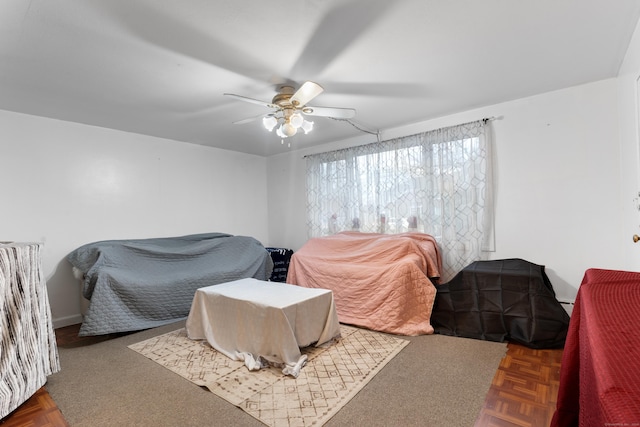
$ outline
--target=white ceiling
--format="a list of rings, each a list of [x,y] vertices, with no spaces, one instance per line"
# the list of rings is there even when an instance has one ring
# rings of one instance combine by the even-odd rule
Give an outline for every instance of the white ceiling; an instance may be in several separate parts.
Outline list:
[[[222,96],[225,91],[270,102],[279,83],[315,81],[326,89],[311,105],[356,108],[355,125],[380,131],[461,111],[616,76],[640,13],[639,0],[298,0],[1,0],[0,5],[0,109],[60,119],[260,155],[269,155],[359,135],[361,131],[347,122],[315,117],[315,130],[307,135],[297,135],[280,144],[280,138],[264,129],[259,121],[239,125],[232,122],[270,111],[263,107]]]

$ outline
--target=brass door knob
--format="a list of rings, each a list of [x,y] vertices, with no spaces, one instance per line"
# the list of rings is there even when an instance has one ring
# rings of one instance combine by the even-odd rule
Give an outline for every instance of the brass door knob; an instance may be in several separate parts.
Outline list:
[[[636,233],[635,235],[634,233],[633,238],[634,243],[638,243],[636,242],[640,241],[640,235],[639,237]]]

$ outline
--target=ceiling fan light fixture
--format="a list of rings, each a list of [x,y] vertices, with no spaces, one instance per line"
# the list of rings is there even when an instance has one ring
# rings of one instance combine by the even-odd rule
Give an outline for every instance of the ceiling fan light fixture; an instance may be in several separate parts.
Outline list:
[[[282,132],[286,137],[290,137],[296,134],[298,129],[294,126],[288,121],[287,121],[280,128]]]
[[[301,126],[305,134],[308,134],[313,128],[314,122],[310,121],[304,120],[303,121]]]
[[[278,123],[277,119],[273,116],[270,115],[263,118],[263,124],[266,129],[270,132],[275,128]]]
[[[295,127],[296,129],[301,127],[304,121],[304,120],[301,114],[296,112],[297,113],[292,114],[289,121],[291,125]]]

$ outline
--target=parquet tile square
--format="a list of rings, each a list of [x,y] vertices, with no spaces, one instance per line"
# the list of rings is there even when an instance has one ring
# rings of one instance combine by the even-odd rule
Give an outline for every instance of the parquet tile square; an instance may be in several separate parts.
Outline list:
[[[486,398],[484,407],[476,422],[475,427],[499,427],[512,426],[535,427],[545,427],[549,425],[555,409],[558,391],[562,350],[538,350],[530,349],[511,342],[508,346],[508,353],[503,359],[498,369]]]
[[[0,422],[1,427],[69,427],[69,426],[54,402],[44,388],[40,388],[35,394],[12,413]]]

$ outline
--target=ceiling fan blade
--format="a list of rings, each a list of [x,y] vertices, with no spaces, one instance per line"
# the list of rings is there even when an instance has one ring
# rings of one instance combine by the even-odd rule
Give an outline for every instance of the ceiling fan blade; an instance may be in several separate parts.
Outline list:
[[[355,0],[348,2],[335,2],[339,5],[328,11],[310,37],[301,55],[291,69],[290,76],[295,80],[319,75],[346,49],[375,24],[378,20],[382,18],[392,3],[386,0]],[[341,31],[336,31],[337,27]]]
[[[395,82],[352,82],[323,82],[328,92],[344,95],[358,95],[370,97],[407,98],[422,98],[426,96],[433,96],[433,89],[426,85],[422,84]]]
[[[306,106],[302,111],[305,115],[316,116],[329,117],[339,119],[349,119],[355,117],[356,113],[356,110],[351,108],[322,107],[316,107]]]
[[[310,81],[306,81],[291,97],[290,100],[291,104],[297,107],[301,107],[305,105],[323,92],[324,88],[318,84]]]
[[[261,82],[267,82],[273,77],[268,64],[248,50],[240,52],[237,45],[229,44],[225,39],[215,36],[195,27],[189,20],[172,14],[168,6],[170,2],[165,5],[137,2],[100,2],[96,4],[106,16],[122,27],[126,31],[144,41],[169,52],[209,64],[220,69]],[[210,9],[204,8],[202,13],[211,13]]]
[[[243,119],[241,120],[235,121],[231,124],[243,124],[252,122],[262,118],[266,116],[263,114],[257,116]]]
[[[259,105],[270,108],[278,108],[277,106],[271,103],[239,95],[227,93],[222,94],[226,96],[242,101],[251,103]]]

